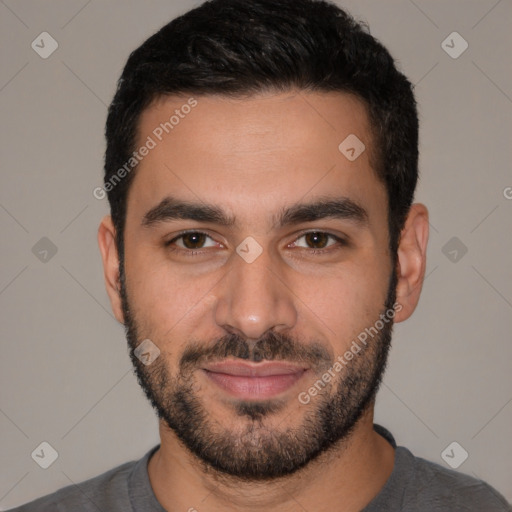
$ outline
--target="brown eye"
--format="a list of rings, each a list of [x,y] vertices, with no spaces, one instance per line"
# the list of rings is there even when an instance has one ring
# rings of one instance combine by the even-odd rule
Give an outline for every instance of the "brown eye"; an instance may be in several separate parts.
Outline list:
[[[183,232],[165,244],[167,248],[171,250],[175,249],[185,253],[196,254],[194,252],[202,249],[211,248],[219,245],[207,233],[190,231],[188,232]]]
[[[328,233],[316,231],[312,231],[303,234],[297,238],[293,245],[294,247],[298,247],[306,249],[317,250],[322,250],[334,245],[343,245],[343,240],[336,236]]]
[[[326,247],[329,241],[330,235],[322,232],[311,232],[303,235],[307,244],[312,248],[317,249],[321,249]]]
[[[195,232],[190,232],[192,233],[187,233],[181,236],[182,242],[184,247],[188,249],[198,249],[202,248],[203,244],[205,243],[206,237],[205,233]]]

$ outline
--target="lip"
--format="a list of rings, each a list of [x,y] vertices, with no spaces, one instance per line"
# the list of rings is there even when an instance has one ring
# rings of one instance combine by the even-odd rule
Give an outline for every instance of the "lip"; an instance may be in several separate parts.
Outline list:
[[[202,369],[206,376],[218,386],[232,396],[243,399],[268,399],[285,392],[295,385],[304,375],[309,368],[285,362],[273,361],[262,363],[254,363],[234,361],[225,361],[208,365]]]

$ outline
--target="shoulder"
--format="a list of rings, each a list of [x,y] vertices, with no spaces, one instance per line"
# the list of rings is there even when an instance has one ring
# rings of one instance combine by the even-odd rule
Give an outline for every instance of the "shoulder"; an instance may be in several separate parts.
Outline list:
[[[419,457],[415,457],[410,451],[403,447],[397,447],[396,459],[409,468],[409,475],[408,488],[404,495],[404,510],[418,510],[443,511],[454,510],[463,511],[512,512],[512,509],[502,495],[489,485],[483,481],[465,474],[447,468]]]
[[[98,510],[123,511],[130,510],[130,506],[128,494],[128,478],[137,461],[125,463],[102,474],[77,484],[71,484],[52,493],[10,510],[9,512],[63,512],[80,510],[82,512],[98,512]]]

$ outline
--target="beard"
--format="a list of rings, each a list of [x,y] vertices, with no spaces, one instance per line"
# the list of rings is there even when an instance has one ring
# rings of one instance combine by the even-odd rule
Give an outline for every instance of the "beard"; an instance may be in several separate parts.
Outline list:
[[[254,362],[276,360],[307,364],[318,378],[335,363],[335,359],[322,344],[314,342],[305,344],[290,336],[270,331],[256,342],[250,342],[235,334],[229,334],[212,342],[190,342],[180,358],[177,375],[171,375],[163,356],[159,357],[149,365],[144,365],[133,352],[144,337],[140,330],[140,323],[134,318],[127,295],[123,265],[121,263],[121,293],[127,339],[134,370],[139,383],[158,416],[175,434],[187,450],[196,457],[206,471],[214,470],[218,474],[228,475],[241,481],[263,481],[291,475],[350,437],[358,421],[373,403],[384,373],[391,341],[393,321],[391,317],[378,332],[350,362],[305,405],[299,406],[305,409],[299,424],[292,426],[286,424],[287,415],[276,425],[276,415],[290,405],[290,398],[259,401],[238,400],[229,403],[233,412],[244,420],[239,427],[231,428],[212,418],[199,394],[200,388],[193,374],[207,362],[221,361],[227,358]],[[396,294],[396,272],[391,277],[383,313],[387,314],[394,306]],[[157,345],[163,346],[171,340],[158,340]]]

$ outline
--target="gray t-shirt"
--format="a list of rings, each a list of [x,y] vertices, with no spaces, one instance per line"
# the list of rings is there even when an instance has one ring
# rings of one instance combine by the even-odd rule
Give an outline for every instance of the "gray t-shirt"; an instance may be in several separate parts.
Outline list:
[[[468,511],[489,512],[512,512],[512,508],[498,492],[484,482],[417,457],[404,447],[397,447],[393,436],[381,426],[375,425],[375,430],[389,441],[395,449],[395,462],[393,471],[388,480],[378,495],[360,512],[386,512],[390,511],[419,512],[464,512]],[[166,512],[157,500],[151,487],[147,469],[149,459],[160,446],[153,447],[141,460],[126,463],[98,476],[77,485],[70,485],[53,493],[11,510],[13,512]],[[197,503],[196,509],[202,510]]]

